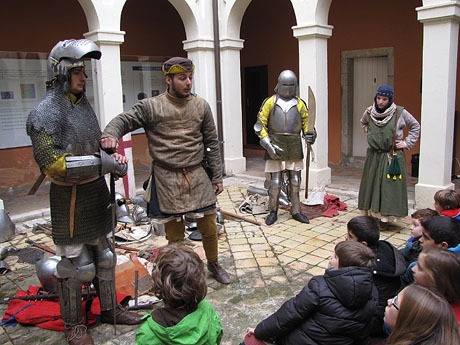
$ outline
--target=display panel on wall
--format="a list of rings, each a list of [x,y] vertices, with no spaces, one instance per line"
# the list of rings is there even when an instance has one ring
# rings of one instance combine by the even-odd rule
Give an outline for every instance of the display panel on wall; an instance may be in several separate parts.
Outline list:
[[[27,117],[32,108],[42,100],[46,92],[45,84],[47,77],[47,53],[4,52],[0,52],[0,149],[4,149],[17,147],[30,146],[31,142],[26,133],[26,123]],[[163,92],[166,88],[160,62],[150,62],[128,61],[121,63],[123,98],[123,109],[128,110],[138,101],[147,97],[151,97]],[[87,61],[86,72],[88,76],[86,88],[86,96],[94,108],[95,102],[94,98],[91,63]]]

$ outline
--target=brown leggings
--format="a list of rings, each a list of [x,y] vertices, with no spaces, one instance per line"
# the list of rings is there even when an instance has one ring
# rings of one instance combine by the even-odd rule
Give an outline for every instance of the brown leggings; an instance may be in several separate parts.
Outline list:
[[[207,261],[210,262],[216,262],[218,257],[218,246],[217,225],[215,219],[215,214],[209,214],[211,215],[206,215],[202,218],[196,218],[197,227],[200,232],[202,236],[202,241]],[[165,230],[169,244],[176,242],[183,241],[184,237],[185,226],[183,220],[179,222],[174,220],[165,224]]]

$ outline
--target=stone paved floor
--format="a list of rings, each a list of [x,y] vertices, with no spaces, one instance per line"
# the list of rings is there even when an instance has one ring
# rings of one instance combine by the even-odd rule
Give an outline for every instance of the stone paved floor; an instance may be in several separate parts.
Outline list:
[[[261,226],[242,221],[226,220],[224,233],[219,238],[219,259],[223,265],[233,276],[233,282],[227,286],[217,283],[208,274],[208,283],[209,289],[207,299],[211,301],[221,319],[224,335],[222,345],[239,344],[247,327],[255,327],[258,322],[273,312],[287,299],[299,292],[312,276],[322,274],[327,266],[328,259],[336,243],[344,239],[346,231],[346,223],[353,217],[359,215],[356,205],[356,192],[334,190],[335,194],[348,204],[348,210],[332,218],[319,217],[311,220],[310,224],[302,224],[292,219],[286,211],[280,209],[278,222],[271,226],[266,226],[263,222],[263,216],[243,215],[261,222]],[[0,344],[66,344],[63,333],[19,325],[15,327],[0,327]],[[0,298],[14,296],[17,290],[26,290],[28,285],[39,285],[33,265],[21,262],[17,256],[8,256],[5,261],[12,267],[11,273],[1,276]],[[17,224],[17,234],[11,242],[1,244],[16,249],[31,247],[24,241],[28,239],[55,248],[49,234],[41,232],[32,233],[33,224],[48,222],[48,218],[36,218]],[[90,330],[96,344],[133,344],[137,326],[117,326],[117,336],[114,335],[113,327],[109,325],[100,325]],[[224,210],[237,214],[238,206],[246,198],[247,181],[232,178],[226,180],[226,190],[218,197],[218,205]],[[406,216],[393,231],[381,232],[381,239],[385,239],[400,248],[410,235],[410,220]],[[166,243],[165,238],[154,235],[146,241],[128,246],[142,249],[153,249]],[[200,253],[201,242],[186,240],[187,244],[196,248]],[[8,305],[0,303],[0,316]]]

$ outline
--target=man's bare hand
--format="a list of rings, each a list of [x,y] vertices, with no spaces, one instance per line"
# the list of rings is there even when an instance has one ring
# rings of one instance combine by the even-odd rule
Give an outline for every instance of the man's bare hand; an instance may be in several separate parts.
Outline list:
[[[218,195],[222,193],[223,191],[223,183],[216,183],[218,184],[213,184],[213,187],[215,191],[216,195]]]
[[[102,149],[110,149],[114,150],[118,149],[119,145],[116,139],[110,137],[106,137],[101,139],[101,145]]]
[[[128,163],[128,158],[118,153],[114,153],[113,155],[112,153],[112,157],[114,157],[118,162],[119,163],[123,164],[124,163]]]

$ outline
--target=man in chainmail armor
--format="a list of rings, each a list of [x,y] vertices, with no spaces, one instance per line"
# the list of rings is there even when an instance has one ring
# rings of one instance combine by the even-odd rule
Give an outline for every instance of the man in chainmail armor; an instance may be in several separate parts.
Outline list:
[[[194,66],[191,60],[180,57],[173,57],[165,62],[162,68],[168,88],[164,93],[154,97],[143,99],[130,110],[120,114],[111,121],[103,131],[102,148],[114,149],[118,148],[118,139],[127,133],[144,127],[148,143],[149,151],[152,158],[152,175],[149,189],[150,195],[148,214],[156,222],[165,224],[165,230],[169,243],[184,241],[184,216],[188,215],[195,219],[198,230],[202,235],[202,240],[207,260],[208,269],[219,283],[230,284],[230,277],[218,261],[218,243],[216,217],[216,195],[223,191],[222,168],[217,134],[210,106],[203,98],[191,93]],[[209,177],[203,166],[205,160],[213,176]]]
[[[115,153],[111,156],[100,150],[101,131],[95,114],[85,95],[86,76],[84,58],[100,59],[101,52],[95,43],[87,39],[59,41],[52,50],[49,57],[47,91],[45,98],[30,112],[27,122],[27,134],[31,137],[34,157],[42,172],[51,178],[50,201],[53,240],[56,245],[56,254],[62,258],[57,265],[58,288],[62,318],[65,325],[66,340],[72,345],[95,344],[83,323],[82,304],[82,285],[94,284],[100,301],[102,322],[113,323],[115,318],[118,324],[138,324],[141,320],[139,315],[125,310],[115,303],[114,258],[113,248],[107,238],[112,229],[112,213],[110,207],[110,196],[103,174],[112,173],[119,176],[126,174],[126,158]]]
[[[308,110],[305,102],[300,98],[296,96],[297,78],[294,72],[290,70],[285,70],[280,73],[275,90],[276,94],[264,100],[260,109],[257,122],[254,126],[255,131],[260,139],[260,144],[266,151],[264,159],[266,160],[265,171],[269,185],[269,215],[265,218],[266,225],[272,225],[277,219],[280,192],[283,182],[283,171],[287,170],[288,180],[288,194],[291,205],[291,214],[294,219],[303,223],[309,223],[309,219],[300,212],[300,195],[301,171],[303,167],[303,154],[301,136],[301,131],[308,143],[313,144],[316,138],[316,132],[313,128],[309,133],[308,124]]]

